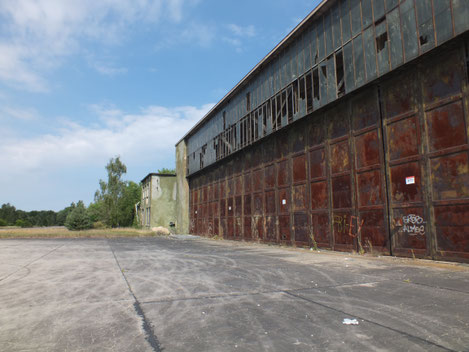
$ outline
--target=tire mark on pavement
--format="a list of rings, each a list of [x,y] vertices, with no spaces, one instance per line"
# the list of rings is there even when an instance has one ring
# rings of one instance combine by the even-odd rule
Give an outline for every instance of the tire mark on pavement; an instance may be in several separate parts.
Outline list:
[[[22,266],[17,270],[2,278],[0,278],[0,282],[5,280],[22,270],[25,269],[31,270],[27,267],[34,263],[49,255],[54,252],[60,248],[64,246],[65,245],[62,245],[55,248],[43,255],[38,258],[35,259],[23,266]]]
[[[152,348],[156,352],[162,352],[163,350],[158,339],[153,330],[151,324],[146,317],[139,301],[134,293],[126,276],[119,262],[112,246],[109,241],[107,241],[115,260],[117,265],[126,284],[130,293],[134,299],[134,303],[133,305],[136,312],[142,321],[142,327],[145,333],[146,337],[145,337],[148,342]]]
[[[454,350],[433,342],[419,337],[403,331],[384,325],[366,318],[358,316],[353,314],[354,317],[361,320],[369,323],[392,331],[402,335],[406,336],[411,339],[420,341],[425,343],[442,349],[443,350],[453,352],[458,352]],[[338,309],[302,296],[298,295],[286,290],[284,293],[288,295],[308,302],[339,313],[343,314],[347,316],[351,315],[346,312],[342,310]]]

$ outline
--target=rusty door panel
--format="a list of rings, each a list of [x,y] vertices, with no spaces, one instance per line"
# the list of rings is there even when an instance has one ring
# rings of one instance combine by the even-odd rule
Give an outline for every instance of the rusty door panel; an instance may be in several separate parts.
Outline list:
[[[294,213],[293,217],[294,219],[294,236],[295,242],[297,246],[305,246],[309,245],[309,237],[310,231],[308,221],[308,214],[306,213]]]
[[[220,204],[219,208],[220,206],[220,217],[226,217],[227,213],[226,212],[226,201],[225,199],[221,199],[219,203]]]
[[[262,216],[253,216],[252,219],[252,236],[254,240],[263,240],[264,238],[264,221]]]
[[[242,217],[235,217],[234,220],[234,232],[233,237],[238,240],[242,239],[243,236],[242,235],[243,228],[242,223]]]
[[[290,215],[279,215],[279,241],[283,243],[285,243],[290,242],[291,238],[291,230],[290,219]]]
[[[264,187],[264,170],[262,169],[258,169],[253,172],[253,191],[256,192],[263,191]]]
[[[427,227],[427,222],[424,213],[423,207],[395,208],[393,213],[392,224],[394,228],[394,238],[396,250],[404,249],[408,249],[414,254],[424,255],[426,253],[427,243],[426,237]]]
[[[293,211],[298,212],[304,211],[302,212],[304,212],[308,210],[307,190],[307,185],[305,184],[300,184],[302,185],[297,185],[293,186],[293,202],[292,200],[293,207]]]
[[[265,192],[265,214],[274,215],[276,212],[276,206],[275,191],[267,191],[269,192]]]
[[[234,213],[236,217],[241,217],[242,215],[242,196],[239,196],[235,197],[235,209]]]
[[[433,110],[427,113],[427,117],[430,152],[439,151],[448,148],[463,145],[467,143],[467,133],[463,110],[462,101],[458,101]]]
[[[277,242],[277,234],[276,227],[277,229],[276,222],[276,216],[266,216],[265,219],[265,235],[264,237],[265,241],[272,242]]]
[[[220,199],[226,198],[226,182],[223,178],[219,184],[219,195]]]
[[[393,161],[419,155],[420,135],[418,132],[418,127],[417,116],[412,116],[399,120],[388,127],[389,139],[389,160]]]
[[[227,218],[221,218],[220,221],[220,236],[222,236],[224,238],[228,238],[228,229]]]
[[[313,150],[310,153],[310,179],[314,179],[327,176],[326,175],[325,152],[324,146],[320,148]]]
[[[244,176],[244,193],[247,194],[251,193],[252,191],[251,179],[251,175],[250,173],[246,173]]]
[[[234,237],[234,218],[232,217],[228,217],[227,220],[227,238],[229,239],[233,239]]]
[[[278,213],[280,213],[284,214],[289,213],[290,209],[290,198],[291,200],[290,193],[290,188],[283,188],[278,190]],[[267,197],[266,199],[266,207],[267,205]]]
[[[338,209],[351,208],[352,206],[352,201],[351,196],[352,190],[351,179],[350,175],[345,175],[343,176],[336,177],[332,179],[332,200],[334,209]]]
[[[373,170],[371,171],[357,174],[358,200],[358,206],[363,207],[379,205],[384,205],[383,193],[383,189],[382,178],[380,170]]]
[[[293,175],[293,182],[295,183],[302,182],[306,181],[307,177],[306,162],[306,155],[304,154],[300,154],[302,155],[295,156],[292,161]]]
[[[234,180],[233,178],[229,178],[226,184],[227,188],[226,193],[227,191],[227,197],[233,197],[235,193],[234,186]]]
[[[237,196],[241,195],[243,191],[242,182],[242,176],[237,176],[235,179],[235,195]]]
[[[407,203],[422,202],[422,184],[421,167],[419,162],[410,162],[412,163],[403,164],[390,167],[391,185],[391,198],[394,203]],[[408,184],[408,177],[413,177],[415,182],[411,184]]]
[[[215,183],[214,184],[212,190],[213,188],[213,199],[214,201],[218,201],[219,199],[219,183],[217,182]]]
[[[386,221],[387,217],[382,208],[378,210],[360,211],[360,216],[351,219],[351,222],[349,232],[352,236],[360,236],[361,246],[369,251],[377,250],[381,252],[389,252],[389,238],[386,229]]]
[[[232,217],[234,214],[234,198],[228,198],[227,201],[227,215],[228,217]]]
[[[280,161],[277,165],[278,172],[277,173],[277,185],[280,186],[285,186],[290,184],[290,169],[288,165],[288,160]]]
[[[264,213],[263,198],[263,193],[257,193],[253,194],[253,202],[254,210],[253,214],[256,215],[260,216]]]
[[[310,184],[311,192],[311,207],[313,211],[316,210],[323,210],[321,209],[327,210],[328,208],[328,194],[327,190],[328,186],[326,181],[317,181],[319,182],[314,182]]]
[[[265,170],[264,189],[271,189],[275,187],[275,173],[276,175],[275,168],[275,164],[272,164],[267,166],[266,165]]]
[[[350,154],[348,140],[346,140],[341,142],[331,145],[331,165],[332,173],[335,174],[341,173],[350,170],[350,163],[349,156]]]
[[[460,94],[462,90],[462,86],[464,74],[464,61],[459,50],[454,50],[444,57],[444,60],[438,60],[438,62],[430,63],[427,67],[423,69],[422,77],[424,93],[424,104],[433,104],[437,101],[445,98]]]
[[[250,216],[246,216],[244,217],[243,232],[243,238],[247,240],[251,240],[252,238],[252,221]]]
[[[357,168],[371,167],[373,166],[380,165],[381,162],[380,157],[380,143],[378,135],[378,129],[357,136],[355,139],[357,166]]]
[[[214,236],[218,236],[220,235],[219,228],[219,218],[214,218],[213,223],[213,234]]]
[[[252,195],[248,194],[244,196],[244,201],[243,214],[246,216],[250,216],[251,214],[251,196]]]
[[[469,259],[469,207],[468,203],[463,205],[443,206],[436,206],[434,210],[435,216],[436,238],[436,244],[438,253],[437,258],[458,258]]]
[[[354,239],[356,236],[350,232],[351,228],[351,221],[353,221],[352,211],[335,211],[333,218],[333,224],[334,248],[338,250],[345,250],[355,248],[355,243]]]
[[[206,235],[210,237],[212,237],[214,236],[214,232],[213,227],[214,229],[214,224],[213,219],[208,219],[207,222],[207,228]]]
[[[311,230],[311,237],[312,245],[321,248],[332,248],[330,230],[329,213],[312,213]]]
[[[433,192],[432,192],[434,200],[445,200],[465,198],[469,198],[469,156],[467,151],[432,159],[431,162],[432,180]]]

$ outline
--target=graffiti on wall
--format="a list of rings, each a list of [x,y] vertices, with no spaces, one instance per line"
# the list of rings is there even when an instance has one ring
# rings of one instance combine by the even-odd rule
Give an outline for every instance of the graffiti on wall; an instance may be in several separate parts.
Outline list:
[[[343,233],[348,235],[351,237],[355,238],[359,236],[364,223],[364,220],[358,217],[354,216],[342,215],[344,216],[338,215],[334,215],[333,222],[335,230],[339,233]]]
[[[423,218],[419,215],[413,214],[409,214],[407,215],[401,217],[403,218],[394,219],[393,222],[394,227],[399,228],[398,232],[401,233],[406,234],[410,236],[425,236],[425,222]]]

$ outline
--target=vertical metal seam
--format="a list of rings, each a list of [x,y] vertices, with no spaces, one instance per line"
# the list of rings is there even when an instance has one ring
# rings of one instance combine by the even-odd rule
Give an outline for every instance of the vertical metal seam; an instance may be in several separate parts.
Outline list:
[[[388,174],[388,151],[387,144],[388,146],[387,129],[384,113],[381,86],[377,84],[378,102],[379,115],[380,123],[380,127],[382,139],[382,165],[381,169],[384,174],[385,181],[382,187],[386,198],[385,203],[386,201],[384,212],[385,210],[385,217],[387,220],[385,225],[388,230],[388,235],[390,255],[393,255],[394,242],[391,224],[392,218],[392,214],[390,198],[390,193],[391,189],[390,180]]]

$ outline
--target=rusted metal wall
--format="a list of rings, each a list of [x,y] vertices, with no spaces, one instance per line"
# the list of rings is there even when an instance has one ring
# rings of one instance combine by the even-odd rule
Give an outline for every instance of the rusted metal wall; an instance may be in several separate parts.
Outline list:
[[[323,3],[319,9],[290,35],[213,109],[186,137],[188,152],[188,175],[193,174],[241,150],[317,110],[333,104],[339,99],[416,59],[469,30],[469,0],[330,0]]]
[[[376,251],[386,254],[469,261],[469,131],[467,57],[467,44],[460,40],[409,67],[342,100],[330,109],[311,114],[215,166],[190,178],[191,233],[234,239],[326,248],[342,251]]]

